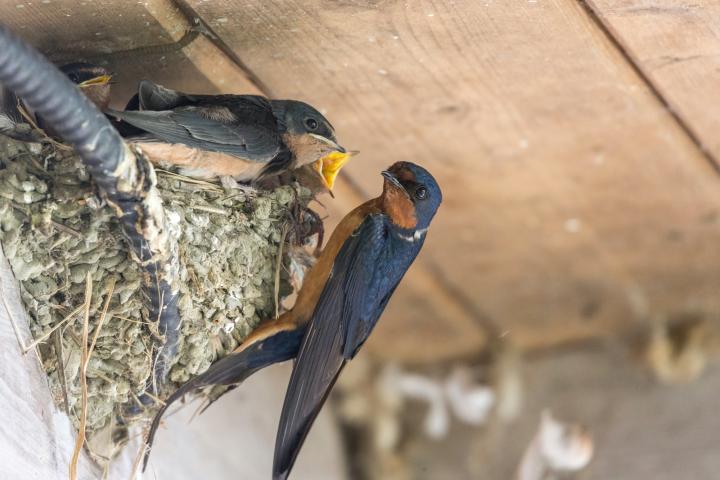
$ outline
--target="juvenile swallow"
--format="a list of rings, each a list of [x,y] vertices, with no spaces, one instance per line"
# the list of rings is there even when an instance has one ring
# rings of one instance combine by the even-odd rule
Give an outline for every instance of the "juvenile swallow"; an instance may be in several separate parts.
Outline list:
[[[108,108],[110,99],[112,74],[105,68],[101,66],[82,62],[61,65],[60,69],[72,82],[76,84],[81,91],[102,111]],[[49,128],[43,118],[39,114],[36,118],[37,126],[46,132],[48,136],[57,138],[58,136],[53,130]]]
[[[397,285],[421,248],[430,222],[442,200],[441,190],[432,176],[423,168],[409,162],[398,162],[381,174],[385,177],[382,195],[361,205],[342,218],[315,264],[307,274],[293,309],[257,328],[234,352],[215,363],[204,373],[186,383],[171,395],[153,420],[146,444],[151,445],[162,415],[172,402],[196,389],[212,385],[235,386],[264,367],[297,357],[283,409],[275,452],[274,478],[286,478],[303,442],[333,383],[346,361],[352,358],[367,338]],[[145,459],[146,465],[149,452],[148,448]]]
[[[27,141],[36,141],[41,140],[28,131],[18,129],[18,125],[29,122],[23,116],[20,109],[41,129],[50,137],[57,137],[56,133],[48,127],[41,116],[36,116],[32,110],[22,102],[11,92],[5,89],[0,89],[0,132],[17,139]],[[73,63],[59,67],[62,72],[66,74],[71,81],[76,84],[91,101],[102,110],[107,108],[110,100],[110,88],[112,76],[106,69],[100,66],[84,63]]]
[[[78,62],[61,66],[60,70],[67,75],[69,79],[79,87],[83,92],[99,109],[103,110],[107,109],[110,102],[112,75],[107,69],[101,66],[82,62]]]
[[[132,98],[127,106],[131,109],[124,112],[108,110],[109,114],[137,129],[126,137],[128,141],[137,144],[153,163],[166,167],[175,167],[185,175],[203,178],[230,177],[237,181],[250,182],[285,171],[313,164],[330,190],[341,166],[353,152],[348,152],[337,143],[332,125],[321,113],[306,103],[293,100],[269,100],[265,97],[252,95],[202,95],[188,94],[169,89],[148,81],[141,81],[136,99]]]

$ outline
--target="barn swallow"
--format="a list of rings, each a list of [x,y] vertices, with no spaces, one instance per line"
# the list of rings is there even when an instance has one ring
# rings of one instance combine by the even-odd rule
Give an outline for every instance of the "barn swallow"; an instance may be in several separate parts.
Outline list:
[[[306,103],[293,100],[269,100],[265,97],[252,95],[202,95],[188,94],[169,89],[146,80],[140,83],[137,97],[130,100],[127,111],[106,111],[111,115],[139,130],[127,136],[127,140],[138,145],[151,161],[162,166],[176,167],[185,175],[203,178],[230,177],[238,181],[247,182],[315,163],[326,185],[331,189],[338,170],[351,154],[337,143],[332,125],[321,113]]]
[[[383,192],[380,196],[361,205],[345,216],[337,226],[314,266],[307,273],[294,307],[276,319],[264,322],[232,353],[215,363],[204,373],[187,382],[171,395],[153,420],[147,440],[146,465],[151,444],[163,413],[175,400],[196,389],[212,385],[236,386],[254,373],[269,365],[297,358],[284,404],[275,452],[274,478],[286,478],[306,435],[343,365],[355,355],[370,333],[400,280],[422,247],[427,229],[442,199],[441,191],[431,174],[421,167],[408,162],[398,162],[382,173],[385,178]]]
[[[112,74],[105,68],[101,66],[82,62],[78,62],[64,65],[59,68],[101,111],[107,109],[110,102],[110,98]],[[58,136],[54,131],[47,126],[44,120],[41,116],[36,116],[36,122],[38,126],[48,134],[48,136],[57,138]]]
[[[66,74],[71,81],[76,84],[91,101],[101,110],[107,108],[110,100],[110,88],[112,75],[103,67],[85,63],[73,63],[59,67],[62,72]],[[41,139],[28,133],[18,131],[17,126],[23,123],[27,123],[20,111],[20,106],[37,126],[44,131],[49,137],[57,137],[56,133],[48,127],[41,116],[36,116],[28,106],[18,100],[13,93],[5,89],[0,89],[0,132],[17,139],[27,141],[37,141]]]
[[[427,230],[442,200],[441,190],[432,175],[423,168],[409,162],[398,162],[381,174],[385,177],[383,192],[373,208],[368,209],[361,223],[344,239],[306,329],[292,372],[281,415],[274,453],[273,480],[285,480],[289,474],[306,436],[345,364],[355,356],[370,334],[403,276],[422,248]]]
[[[70,80],[77,85],[90,100],[101,110],[107,109],[110,102],[110,98],[112,75],[107,69],[101,66],[82,62],[78,62],[61,66],[60,70],[67,75]]]

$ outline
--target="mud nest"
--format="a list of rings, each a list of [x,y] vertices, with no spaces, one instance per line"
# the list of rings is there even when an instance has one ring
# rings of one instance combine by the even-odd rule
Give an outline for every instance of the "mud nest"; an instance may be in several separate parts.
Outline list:
[[[89,360],[87,372],[88,406],[86,430],[90,446],[101,431],[113,430],[114,442],[118,444],[117,424],[126,426],[147,420],[153,409],[128,418],[128,405],[137,404],[152,373],[151,345],[157,333],[152,322],[143,316],[140,270],[130,256],[114,211],[101,200],[79,158],[73,152],[51,144],[25,144],[0,135],[0,241],[18,282],[35,340],[48,337],[37,346],[56,404],[64,405],[77,428],[81,403],[82,306],[85,302],[89,274],[92,291],[90,299],[89,336],[98,340]],[[237,346],[261,320],[275,315],[277,300],[293,291],[284,269],[278,269],[278,258],[283,244],[312,196],[310,191],[295,184],[249,194],[242,191],[228,191],[217,185],[158,171],[158,185],[164,204],[168,226],[179,245],[180,294],[179,309],[183,323],[177,359],[169,373],[167,392],[201,372]],[[51,335],[47,333],[62,323]],[[107,313],[102,312],[108,300]]]

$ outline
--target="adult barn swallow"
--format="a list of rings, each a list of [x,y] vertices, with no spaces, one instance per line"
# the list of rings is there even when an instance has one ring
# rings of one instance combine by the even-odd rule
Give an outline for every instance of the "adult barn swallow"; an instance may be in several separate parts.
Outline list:
[[[128,107],[137,110],[111,111],[107,112],[138,130],[127,136],[127,140],[138,145],[154,164],[176,167],[185,175],[203,178],[230,177],[243,182],[254,181],[263,177],[315,163],[326,184],[331,188],[338,170],[351,154],[337,143],[332,125],[321,113],[306,103],[293,100],[269,100],[265,97],[252,95],[202,95],[188,94],[169,89],[148,81],[141,81],[137,96],[129,102]]]
[[[348,339],[348,349],[353,355],[367,337],[401,277],[421,248],[430,221],[441,201],[441,192],[433,177],[424,169],[411,163],[399,162],[382,174],[385,178],[382,195],[359,206],[346,215],[337,226],[314,265],[306,275],[294,307],[276,319],[264,322],[233,352],[215,363],[205,372],[187,382],[169,397],[153,420],[147,440],[145,466],[153,440],[163,414],[172,403],[191,391],[213,385],[237,386],[254,373],[267,366],[297,357],[302,345],[306,345],[303,360],[331,361],[337,363],[338,351],[328,350],[325,354],[318,350],[316,342],[306,335],[307,326],[314,325],[312,332],[321,331]],[[357,315],[363,308],[350,315],[338,315],[331,319],[327,317],[329,304],[335,304],[344,299],[351,291],[355,306],[362,299],[369,314]],[[307,417],[306,431],[322,405],[323,397],[318,392],[316,410]],[[302,443],[303,436],[294,444],[290,462],[285,461],[288,472]],[[299,372],[306,372],[308,363],[297,363],[292,377],[297,385]],[[298,393],[296,386],[286,397],[285,412],[290,402],[302,401],[293,392]],[[368,280],[368,271],[385,277]],[[383,295],[376,308],[371,308],[371,302],[378,302],[378,295]],[[352,334],[346,330],[351,321],[354,326]],[[327,332],[335,321],[336,332]],[[380,273],[388,268],[393,271],[389,274]],[[306,410],[311,404],[304,402]],[[355,280],[366,282],[358,285]],[[285,451],[290,446],[284,443]]]
[[[275,447],[273,470],[273,480],[286,480],[308,432],[345,364],[354,357],[365,342],[379,319],[395,289],[421,249],[429,226],[442,200],[441,190],[432,175],[423,168],[411,163],[401,161],[382,173],[385,178],[383,193],[364,217],[361,224],[346,237],[338,253],[303,337],[290,380],[283,407]]]

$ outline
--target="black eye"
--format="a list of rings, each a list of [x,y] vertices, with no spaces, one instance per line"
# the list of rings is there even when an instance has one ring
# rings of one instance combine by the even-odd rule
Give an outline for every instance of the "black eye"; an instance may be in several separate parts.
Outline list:
[[[305,120],[305,124],[308,129],[312,131],[316,130],[318,127],[318,121],[313,118],[309,118]]]
[[[426,198],[427,194],[427,190],[425,187],[419,186],[415,191],[415,196],[416,198],[421,200]]]

